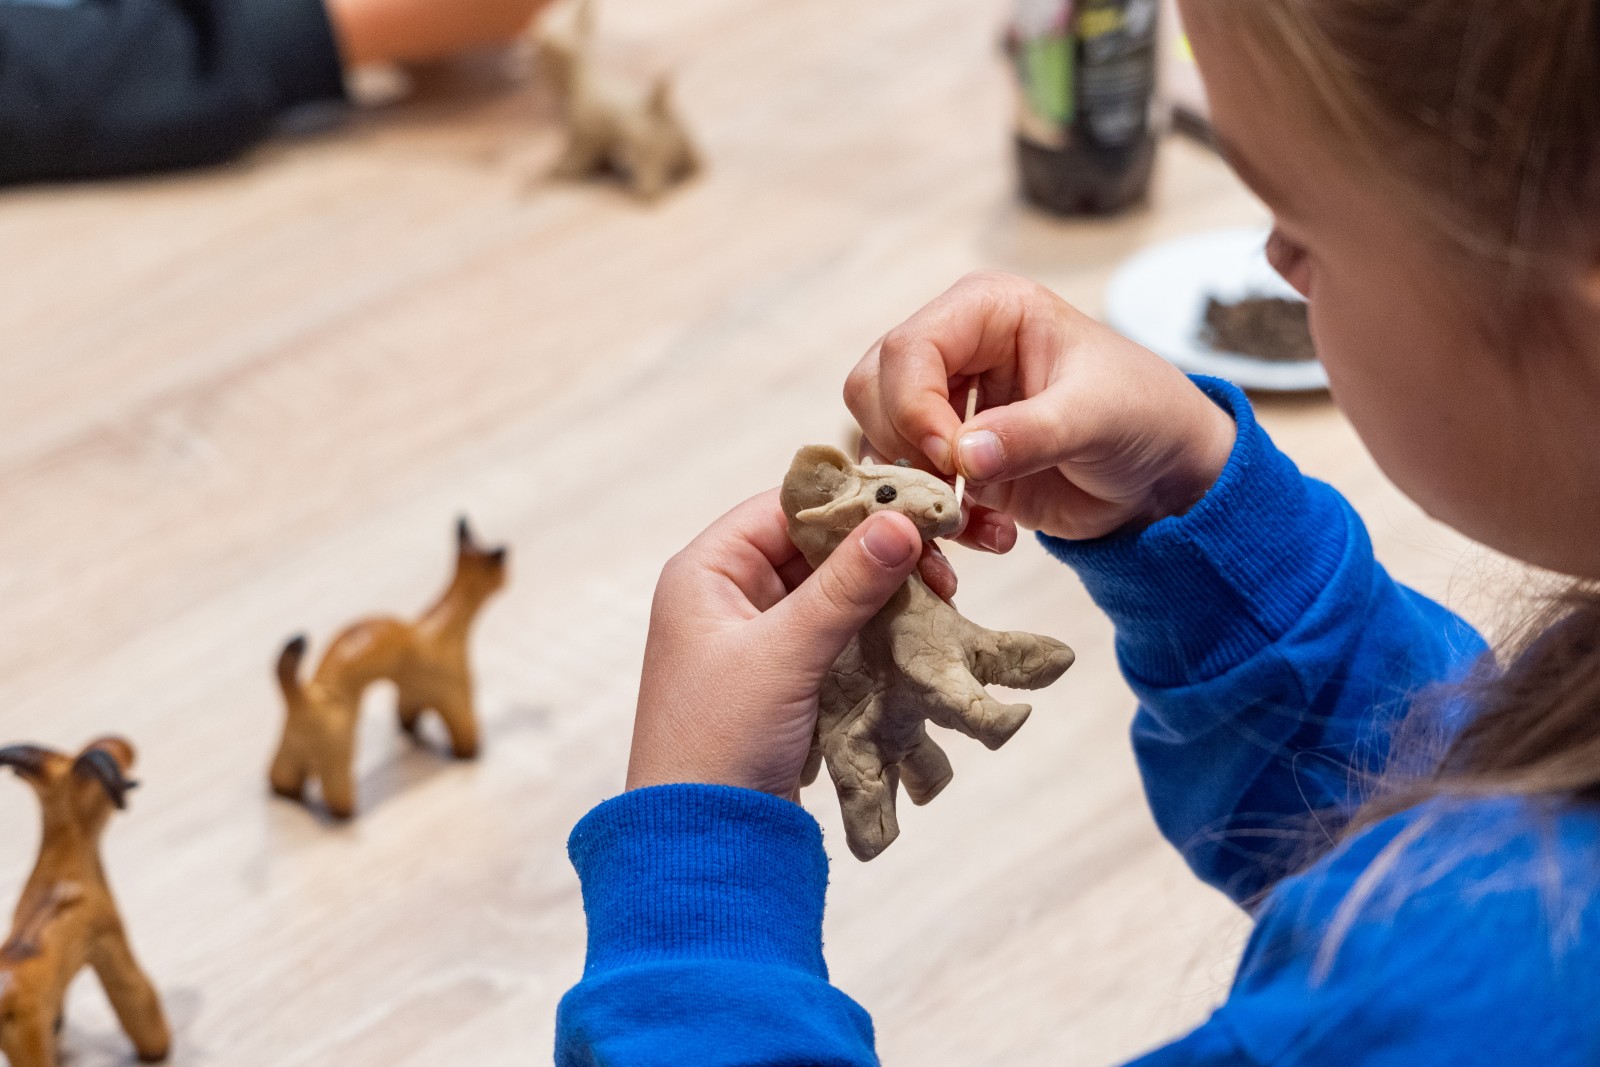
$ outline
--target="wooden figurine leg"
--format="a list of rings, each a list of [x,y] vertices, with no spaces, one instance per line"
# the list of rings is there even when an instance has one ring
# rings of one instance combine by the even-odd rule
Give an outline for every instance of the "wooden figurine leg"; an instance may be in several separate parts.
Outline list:
[[[450,736],[453,755],[458,759],[474,759],[479,752],[479,732],[470,687],[464,682],[452,692],[436,701],[435,706],[443,721]]]
[[[302,798],[309,769],[297,742],[286,727],[285,735],[281,741],[270,768],[269,775],[270,786],[275,793],[288,798],[298,800]]]
[[[41,1010],[21,1011],[0,1025],[0,1050],[8,1059],[11,1067],[56,1067],[56,1042],[49,1015]]]
[[[171,1045],[171,1035],[157,991],[137,962],[123,932],[119,930],[101,937],[90,960],[123,1027],[143,1062],[156,1062],[166,1058]]]
[[[354,816],[356,809],[355,758],[354,743],[355,725],[352,720],[348,736],[328,745],[318,761],[318,772],[324,805],[329,814],[339,819],[348,819]]]
[[[428,707],[427,702],[409,696],[402,690],[399,695],[399,699],[397,707],[399,727],[406,733],[414,738],[418,736],[421,717]]]

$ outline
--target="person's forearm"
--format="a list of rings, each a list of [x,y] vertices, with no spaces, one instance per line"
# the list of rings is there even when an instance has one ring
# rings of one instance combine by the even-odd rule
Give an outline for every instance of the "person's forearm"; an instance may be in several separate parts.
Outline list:
[[[438,60],[476,48],[506,43],[522,31],[548,0],[328,0],[328,7],[348,65]]]
[[[221,162],[264,137],[282,112],[299,104],[343,98],[342,72],[337,48],[320,0],[102,0],[65,6],[0,4],[0,183],[96,177]]]
[[[762,793],[719,786],[670,785],[632,791],[596,807],[574,829],[568,849],[582,882],[589,946],[582,980],[564,996],[558,1011],[556,1053],[558,1067],[596,1064],[711,1067],[805,1064],[820,1067],[868,1067],[877,1063],[870,1019],[862,1009],[829,984],[821,950],[821,925],[828,866],[818,825],[800,806]]]
[[[1233,410],[1240,426],[1234,454],[1213,490],[1191,511],[1134,534],[1081,544],[1044,538],[1047,549],[1074,567],[1116,624],[1119,659],[1142,704],[1134,725],[1134,744],[1154,812],[1163,830],[1201,877],[1241,901],[1254,896],[1305,855],[1293,821],[1328,808],[1336,821],[1350,804],[1352,783],[1382,765],[1389,729],[1421,688],[1462,674],[1485,646],[1471,627],[1440,606],[1394,582],[1376,562],[1362,521],[1332,488],[1304,477],[1272,444],[1237,389],[1203,382],[1209,394]]]

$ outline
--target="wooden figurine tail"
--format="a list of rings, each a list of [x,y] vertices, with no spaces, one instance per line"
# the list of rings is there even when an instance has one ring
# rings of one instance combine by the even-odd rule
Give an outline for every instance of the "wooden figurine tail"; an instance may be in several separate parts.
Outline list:
[[[308,644],[306,635],[297,635],[287,642],[280,654],[276,669],[277,678],[286,700],[299,699],[302,695],[299,677],[300,669]]]
[[[269,771],[269,780],[272,790],[282,796],[297,800],[302,797],[309,770],[308,755],[304,750],[303,728],[300,722],[306,701],[300,678],[300,668],[307,649],[307,638],[302,634],[291,639],[281,651],[276,667],[276,675],[285,703],[285,718],[283,735]]]

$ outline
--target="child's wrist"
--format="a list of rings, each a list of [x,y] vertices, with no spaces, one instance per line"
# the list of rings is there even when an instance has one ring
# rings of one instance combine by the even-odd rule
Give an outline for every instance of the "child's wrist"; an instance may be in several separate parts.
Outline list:
[[[1204,498],[1218,482],[1233,453],[1239,429],[1231,414],[1196,389],[1192,428],[1183,437],[1184,444],[1179,448],[1171,471],[1152,488],[1150,513],[1143,524],[1147,525],[1165,518],[1184,515]]]

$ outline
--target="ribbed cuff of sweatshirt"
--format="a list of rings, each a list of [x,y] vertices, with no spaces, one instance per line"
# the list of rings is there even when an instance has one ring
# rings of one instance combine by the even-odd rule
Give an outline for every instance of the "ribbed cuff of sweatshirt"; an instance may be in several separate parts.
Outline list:
[[[1302,616],[1333,575],[1345,555],[1350,526],[1348,506],[1330,487],[1305,477],[1258,424],[1246,396],[1236,387],[1219,379],[1196,377],[1193,381],[1237,422],[1235,446],[1216,484],[1191,510],[1133,532],[1080,543],[1039,534],[1047,551],[1076,570],[1092,597],[1116,625],[1118,654],[1125,672],[1144,683],[1164,687],[1194,684],[1222,675],[1277,640]]]
[[[800,805],[755,791],[711,785],[668,785],[627,792],[594,808],[575,826],[567,846],[581,883],[588,928],[587,976],[649,961],[712,958],[789,966],[826,979],[820,936],[828,868],[819,825]]]
[[[262,68],[276,96],[276,109],[279,113],[307,104],[345,100],[344,72],[339,44],[324,0],[244,0],[229,5],[226,16],[232,27],[234,40],[254,54],[252,60]]]

